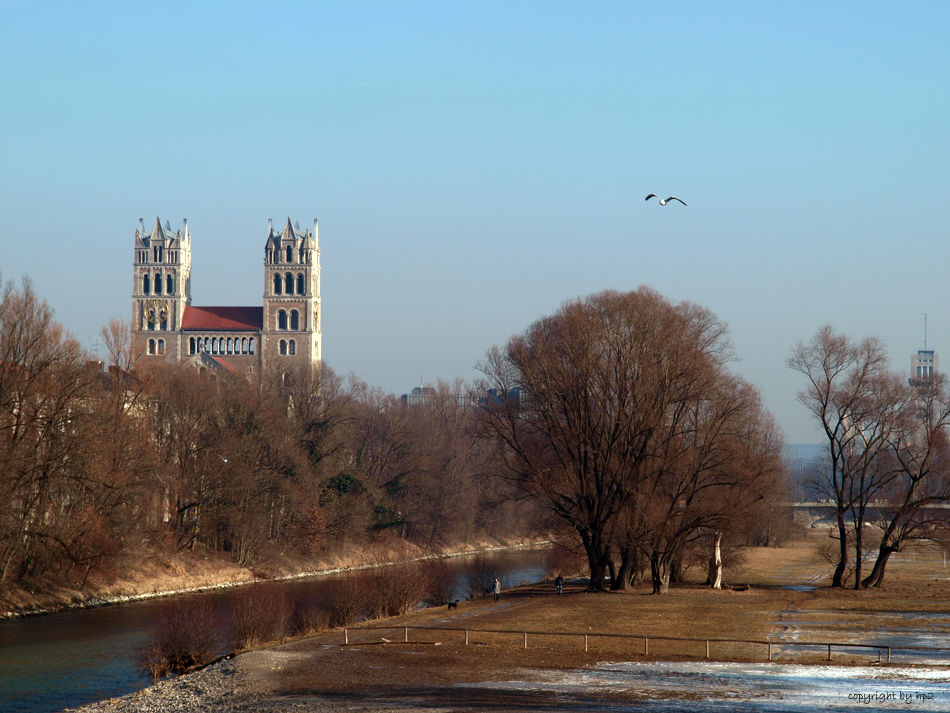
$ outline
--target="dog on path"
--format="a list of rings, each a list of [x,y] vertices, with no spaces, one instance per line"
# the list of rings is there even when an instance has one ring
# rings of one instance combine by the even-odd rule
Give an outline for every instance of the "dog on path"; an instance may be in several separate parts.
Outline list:
[[[453,601],[449,601],[448,604],[448,610],[458,609],[459,600],[455,600]]]

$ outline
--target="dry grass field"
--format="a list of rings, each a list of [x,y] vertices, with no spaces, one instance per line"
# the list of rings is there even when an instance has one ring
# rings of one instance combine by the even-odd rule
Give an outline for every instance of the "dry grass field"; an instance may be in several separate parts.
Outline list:
[[[793,621],[806,640],[812,640],[807,621],[818,620],[820,637],[842,643],[869,639],[882,614],[913,613],[905,622],[908,629],[927,626],[928,619],[950,615],[950,575],[939,552],[923,552],[899,558],[890,565],[884,589],[867,591],[835,590],[826,587],[830,568],[815,552],[820,533],[812,532],[807,540],[785,548],[749,550],[742,568],[727,573],[726,581],[735,586],[718,592],[700,585],[672,586],[668,595],[654,596],[647,585],[627,592],[589,593],[582,582],[569,580],[563,596],[556,596],[552,583],[527,586],[504,592],[497,604],[489,597],[459,603],[458,610],[431,609],[392,619],[349,628],[346,632],[334,631],[276,647],[244,654],[239,659],[254,685],[254,694],[286,696],[392,696],[395,690],[438,698],[449,684],[508,680],[514,671],[536,674],[587,667],[602,661],[635,661],[703,659],[707,656],[716,661],[764,661],[769,653],[765,641],[781,642]],[[835,651],[835,664],[873,664],[875,654],[861,649],[855,653]],[[824,652],[791,653],[779,649],[775,657],[802,663],[821,663],[828,659]],[[723,639],[760,642],[756,645],[722,643]],[[490,703],[505,708],[506,702],[497,700]],[[519,708],[525,701],[508,701]]]

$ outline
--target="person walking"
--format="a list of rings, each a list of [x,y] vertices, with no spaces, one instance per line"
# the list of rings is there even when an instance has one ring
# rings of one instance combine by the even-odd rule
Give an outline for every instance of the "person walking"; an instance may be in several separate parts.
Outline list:
[[[494,601],[498,602],[501,590],[501,586],[500,582],[496,576],[493,582],[492,586],[492,590],[494,597]]]
[[[564,581],[563,576],[559,573],[555,580],[556,589],[557,591],[557,595],[561,595],[563,587]]]

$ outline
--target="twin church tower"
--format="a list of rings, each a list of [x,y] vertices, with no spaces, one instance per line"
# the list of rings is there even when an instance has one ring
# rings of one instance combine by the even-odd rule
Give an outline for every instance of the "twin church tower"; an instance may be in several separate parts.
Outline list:
[[[282,231],[276,233],[270,220],[264,248],[264,285],[262,306],[193,306],[191,295],[191,237],[187,220],[177,232],[158,219],[149,233],[141,220],[135,234],[132,335],[134,352],[144,359],[190,362],[200,369],[233,371],[255,380],[265,368],[280,368],[299,363],[317,364],[321,359],[322,344],[320,304],[320,257],[317,220],[311,230],[302,231],[288,219]]]

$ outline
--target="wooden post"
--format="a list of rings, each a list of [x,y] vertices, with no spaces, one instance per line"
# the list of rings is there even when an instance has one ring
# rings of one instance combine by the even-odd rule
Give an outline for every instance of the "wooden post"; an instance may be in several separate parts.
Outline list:
[[[891,649],[889,646],[887,649],[887,662],[888,664],[891,663]]]
[[[772,644],[770,641],[768,644],[768,661],[772,662]]]
[[[347,628],[344,628],[344,644],[348,644],[348,632]]]
[[[527,649],[527,634],[528,633],[524,632],[524,648]]]
[[[706,649],[705,658],[709,660],[710,655],[710,651],[709,640],[706,640]]]
[[[408,642],[408,626],[405,626],[404,629],[404,642]]]
[[[465,630],[465,645],[468,645],[469,643],[469,631],[467,630]]]
[[[644,636],[644,656],[648,655],[649,651],[648,644],[648,638]]]
[[[831,661],[832,659],[831,651],[832,645],[830,642],[828,645],[828,661]]]
[[[589,635],[585,634],[585,652],[589,651],[588,650],[588,636]]]

